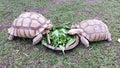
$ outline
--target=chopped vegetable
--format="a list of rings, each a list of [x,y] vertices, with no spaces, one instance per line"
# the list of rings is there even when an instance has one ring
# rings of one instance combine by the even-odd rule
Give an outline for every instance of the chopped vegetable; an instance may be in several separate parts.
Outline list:
[[[64,53],[65,47],[61,45],[58,47],[60,47],[64,55],[65,55],[65,51]]]
[[[71,36],[65,33],[69,32],[67,31],[69,30],[67,26],[63,26],[65,27],[58,27],[60,28],[57,27],[53,28],[53,32],[52,30],[48,35],[50,40],[46,40],[46,38],[43,38],[43,39],[42,43],[46,44],[44,43],[49,44],[49,41],[51,46],[62,48],[61,49],[63,52],[64,53],[65,48],[69,47],[71,45],[75,42],[75,36]]]
[[[75,42],[75,38],[71,39],[67,42],[66,47],[67,47],[74,43]]]

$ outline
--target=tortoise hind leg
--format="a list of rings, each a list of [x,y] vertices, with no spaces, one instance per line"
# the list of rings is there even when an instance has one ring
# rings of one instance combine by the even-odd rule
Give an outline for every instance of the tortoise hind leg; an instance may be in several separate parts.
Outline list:
[[[108,36],[107,41],[110,42],[112,41],[111,37],[111,33],[109,33]]]
[[[36,45],[37,43],[41,41],[42,38],[42,34],[40,34],[36,36],[33,40],[33,41],[32,45]]]
[[[13,35],[9,35],[8,40],[11,41],[15,38],[14,37]]]
[[[87,39],[85,37],[81,36],[80,37],[81,42],[86,46],[84,47],[89,47],[89,43]]]

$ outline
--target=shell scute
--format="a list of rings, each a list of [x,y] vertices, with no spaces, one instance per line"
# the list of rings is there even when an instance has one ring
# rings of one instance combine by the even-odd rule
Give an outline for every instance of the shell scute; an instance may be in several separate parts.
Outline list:
[[[25,12],[23,13],[16,18],[13,22],[13,26],[12,24],[11,28],[8,29],[8,33],[10,33],[12,35],[20,37],[32,38],[37,35],[43,32],[46,27],[47,29],[48,24],[46,23],[47,19],[42,15],[38,13],[32,12]]]
[[[30,36],[33,37],[36,35],[35,32],[35,30],[30,30]]]
[[[92,20],[90,20],[88,21],[90,22],[86,21],[87,24],[91,26],[95,24]]]
[[[90,27],[87,27],[83,30],[87,33],[91,33],[89,34],[94,33],[94,29],[93,26],[88,26]]]
[[[30,17],[31,13],[25,12],[23,13],[18,17]]]
[[[94,30],[94,32],[99,33],[101,32],[101,29],[99,25],[93,25],[93,27],[92,27]]]
[[[80,24],[79,25],[75,25],[76,27],[76,29],[81,29],[84,31],[82,32],[81,32],[84,37],[85,37],[90,41],[95,41],[104,40],[108,39],[108,34],[110,33],[106,24],[99,20],[92,19],[94,20],[87,20],[80,22]],[[79,26],[81,27],[78,27]]]
[[[20,22],[23,22],[23,18],[19,18],[19,20],[17,20],[15,25],[13,26],[22,26],[22,23]]]
[[[94,39],[96,36],[96,34],[92,34],[92,36],[91,34],[89,39],[90,41],[94,40]]]
[[[32,25],[29,27],[38,28],[40,26],[40,22],[39,24],[37,20],[32,20],[30,25]]]
[[[16,26],[17,18],[13,21],[13,26]]]
[[[32,20],[28,18],[24,18],[24,20],[20,22],[19,23],[23,22],[22,23],[22,26],[25,27],[29,27],[29,25],[31,21]]]
[[[14,29],[14,35],[17,36],[17,29]]]
[[[35,19],[37,20],[40,16],[36,14],[32,14],[30,17],[30,18]]]
[[[38,20],[39,22],[40,20],[41,24],[45,23],[46,19],[42,17],[39,17]]]
[[[86,28],[88,25],[88,23],[83,23],[87,21],[84,21],[80,23],[80,27],[82,28]]]
[[[23,29],[19,29],[18,35],[19,34],[18,36],[20,37],[23,36],[21,37],[26,37],[24,33],[24,30]],[[22,33],[22,31],[23,31],[23,32]]]

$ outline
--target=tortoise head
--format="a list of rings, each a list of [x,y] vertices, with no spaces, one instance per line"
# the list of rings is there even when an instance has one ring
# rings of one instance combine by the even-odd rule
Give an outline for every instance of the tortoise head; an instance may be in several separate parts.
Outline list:
[[[79,28],[79,25],[73,25],[72,24],[71,29],[75,29]]]
[[[49,20],[47,20],[46,24],[47,22],[47,26],[46,29],[51,30],[51,29],[53,26],[51,21]]]
[[[68,32],[68,34],[73,35],[77,35],[75,34],[79,35],[82,35],[82,30],[80,29],[70,29]]]

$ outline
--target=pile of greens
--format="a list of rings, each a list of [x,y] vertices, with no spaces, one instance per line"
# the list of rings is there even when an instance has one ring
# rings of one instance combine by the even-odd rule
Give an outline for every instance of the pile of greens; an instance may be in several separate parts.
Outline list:
[[[53,27],[52,31],[48,34],[48,35],[50,39],[50,41],[47,40],[47,37],[44,37],[42,41],[43,45],[45,43],[52,45],[50,46],[59,47],[60,47],[62,51],[64,51],[66,47],[67,47],[74,43],[76,39],[75,40],[75,36],[71,36],[67,34],[67,33],[69,29],[69,27],[67,26],[60,26],[58,27]]]

